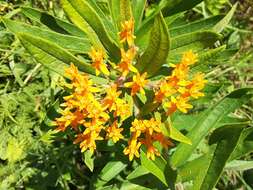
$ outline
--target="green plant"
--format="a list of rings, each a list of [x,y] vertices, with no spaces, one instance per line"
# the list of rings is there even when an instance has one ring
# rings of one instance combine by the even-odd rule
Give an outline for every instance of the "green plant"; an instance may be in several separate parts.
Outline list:
[[[104,85],[109,80],[113,80],[117,75],[111,71],[109,78],[102,76],[96,76],[93,67],[89,64],[90,60],[88,54],[92,46],[105,49],[111,62],[119,63],[120,55],[120,44],[117,33],[120,32],[121,22],[128,21],[133,15],[135,22],[135,42],[139,49],[140,54],[136,66],[139,71],[146,70],[150,81],[155,82],[171,74],[170,64],[177,64],[183,52],[191,50],[199,54],[198,63],[191,67],[191,74],[193,75],[198,72],[209,73],[218,65],[229,62],[236,51],[222,46],[222,31],[232,18],[236,5],[231,10],[225,17],[219,15],[187,24],[179,22],[183,11],[190,9],[201,1],[182,2],[162,1],[152,7],[152,11],[145,15],[145,0],[137,0],[131,3],[127,0],[121,1],[116,0],[102,1],[62,0],[62,6],[72,23],[29,7],[22,7],[21,12],[32,20],[38,23],[41,27],[33,26],[3,18],[2,20],[6,27],[16,35],[26,49],[39,63],[63,76],[63,68],[72,63],[76,65],[80,71],[88,73],[90,78],[97,84]],[[140,155],[141,159],[130,162],[119,153],[115,153],[115,149],[122,150],[121,146],[101,142],[94,157],[88,151],[84,155],[84,161],[88,168],[79,171],[89,172],[88,169],[95,171],[87,176],[70,172],[79,163],[75,161],[80,155],[73,159],[74,164],[70,162],[64,164],[69,170],[63,168],[57,163],[60,158],[56,158],[56,165],[62,173],[61,178],[62,188],[71,188],[69,184],[73,181],[75,175],[87,181],[83,186],[93,188],[104,188],[109,187],[126,189],[133,188],[151,188],[164,189],[169,187],[173,190],[176,183],[192,182],[192,189],[212,189],[216,184],[227,162],[241,158],[253,149],[252,128],[247,120],[230,116],[233,112],[251,99],[252,89],[248,88],[238,89],[226,95],[220,93],[223,84],[213,83],[214,79],[206,77],[209,82],[204,90],[206,97],[194,102],[195,108],[187,116],[177,113],[171,117],[172,127],[164,131],[164,135],[175,140],[176,147],[169,151],[162,152],[162,156],[157,158],[153,161],[147,158],[143,151]],[[157,109],[152,104],[150,109],[151,96],[146,91],[147,97],[140,96],[133,99],[135,110],[139,107],[141,117],[145,116],[147,111],[151,112]],[[70,132],[62,136],[58,134],[61,142],[67,141],[59,146],[57,151],[61,156],[62,147],[71,149],[68,153],[74,152],[76,147],[69,144],[68,136],[72,136]],[[47,115],[47,120],[57,118],[53,107]],[[54,94],[57,99],[55,106],[61,101],[62,94]],[[124,124],[129,128],[132,118]],[[153,175],[157,177],[151,182],[145,178],[153,179]],[[82,184],[79,180],[75,185]],[[186,138],[182,133],[186,133]],[[95,168],[99,168],[96,172]]]

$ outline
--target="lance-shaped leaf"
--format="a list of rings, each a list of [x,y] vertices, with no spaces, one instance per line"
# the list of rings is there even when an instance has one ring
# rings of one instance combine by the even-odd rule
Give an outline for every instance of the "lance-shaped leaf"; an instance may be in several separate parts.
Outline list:
[[[166,6],[164,7],[163,12],[164,16],[166,16],[166,17],[183,11],[188,10],[192,8],[204,0],[186,0],[188,1],[182,0],[163,0],[162,3],[165,2],[166,2]]]
[[[137,30],[140,25],[143,17],[144,10],[146,5],[147,0],[133,0],[132,5],[132,9],[133,15],[135,22],[135,27]]]
[[[87,37],[87,36],[84,32],[74,25],[63,20],[55,17],[51,15],[46,12],[39,11],[39,10],[28,7],[21,7],[21,12],[27,17],[47,27],[56,32],[64,34],[71,34],[75,36],[82,37]]]
[[[98,188],[98,187],[102,187],[104,185],[119,174],[120,172],[124,170],[127,165],[120,161],[109,161],[102,170],[99,175],[99,179],[94,183],[94,186]]]
[[[192,140],[192,145],[189,145],[180,143],[173,155],[172,154],[171,160],[173,167],[177,167],[185,163],[197,147],[200,142],[208,133],[212,128],[216,126],[218,122],[222,120],[223,117],[232,112],[250,99],[253,96],[249,93],[253,91],[252,90],[251,88],[245,88],[237,90],[236,90],[231,93],[225,97],[213,106],[212,106],[205,112],[202,115],[193,127],[191,131],[187,134],[187,137]]]
[[[138,60],[136,66],[136,67],[141,73],[147,72],[149,77],[155,74],[161,67],[166,61],[166,60],[168,56],[170,45],[170,41],[168,29],[161,13],[155,18],[154,25],[150,35],[150,40],[147,48],[143,54]]]
[[[229,23],[233,16],[237,6],[237,2],[231,9],[225,17],[213,27],[213,31],[218,32],[220,33]]]
[[[74,53],[86,53],[90,51],[91,44],[87,38],[82,38],[74,36],[60,34],[46,29],[33,26],[29,25],[19,22],[13,21],[9,19],[3,19],[4,23],[8,29],[14,33],[14,34],[21,33],[32,35],[32,37],[35,33],[37,38],[38,37],[47,40],[60,46],[65,49],[70,51]]]
[[[172,170],[169,165],[164,158],[160,157],[155,157],[157,158],[153,161],[147,158],[146,154],[141,150],[141,163],[142,167],[149,171],[152,174],[158,178],[164,185],[169,186],[173,188],[177,175],[176,171]]]
[[[210,30],[224,17],[221,15],[216,15],[218,16],[213,16],[208,18],[199,20],[183,25],[178,26],[176,27],[172,27],[170,30],[170,34],[171,38],[188,33],[196,32],[197,31]]]
[[[133,15],[132,16],[131,4],[130,0],[120,0],[122,1],[116,0],[108,0],[108,1],[110,12],[111,15],[115,26],[119,32],[121,29],[121,23],[124,21],[130,20],[131,19]]]
[[[55,44],[51,42],[41,38],[35,37],[34,36],[22,33],[18,33],[17,35],[23,45],[28,51],[38,62],[51,69],[59,73],[59,74],[63,74],[64,72],[64,65],[66,66],[71,63],[75,64],[80,70],[90,74],[94,74],[94,69],[88,64],[82,61],[77,58],[72,54],[66,50]]]
[[[106,18],[102,18],[102,14],[100,9],[98,12],[99,8],[95,9],[94,7],[94,3],[90,3],[93,1],[73,0],[61,0],[63,8],[72,22],[85,32],[86,32],[89,37],[91,38],[93,43],[97,46],[99,46],[99,42],[97,40],[97,36],[107,51],[109,52],[110,56],[114,56],[115,60],[120,54],[120,52],[112,35],[109,35],[113,33],[111,30],[115,27],[110,27],[109,22],[105,23]]]
[[[210,144],[217,144],[212,157],[208,164],[206,164],[204,170],[200,173],[196,177],[193,184],[194,184],[192,189],[196,190],[200,190],[204,189],[207,190],[211,190],[214,188],[220,177],[227,161],[236,147],[239,142],[240,137],[244,127],[243,125],[235,125],[233,126],[225,126],[214,131],[210,138],[209,143]]]

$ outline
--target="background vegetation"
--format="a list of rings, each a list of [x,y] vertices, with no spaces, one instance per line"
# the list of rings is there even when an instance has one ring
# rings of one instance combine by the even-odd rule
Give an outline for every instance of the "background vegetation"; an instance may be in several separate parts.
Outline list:
[[[37,190],[54,189],[94,189],[98,186],[108,185],[112,184],[114,188],[133,189],[149,188],[154,189],[166,189],[152,174],[147,175],[152,184],[146,183],[145,188],[128,183],[121,185],[129,174],[137,167],[137,163],[129,165],[120,162],[111,154],[105,151],[91,163],[80,151],[78,146],[74,145],[65,135],[56,134],[48,124],[50,119],[56,116],[54,108],[58,106],[57,98],[63,93],[59,85],[59,75],[49,70],[32,58],[9,29],[1,21],[0,26],[0,189],[33,189]],[[225,63],[214,67],[207,75],[211,78],[213,83],[222,84],[217,92],[218,98],[239,88],[252,86],[253,80],[253,0],[240,0],[232,20],[223,32],[223,42],[230,49],[234,49],[238,52],[230,60],[221,60]],[[253,189],[253,167],[252,154],[248,154],[239,161],[226,166],[221,178],[215,187],[218,189],[245,189],[249,190]],[[10,18],[31,24],[41,26],[41,24],[27,17],[20,13],[20,6],[28,6],[47,11],[52,15],[63,19],[67,19],[58,1],[42,0],[8,0],[0,2],[0,16]],[[206,0],[194,8],[187,11],[173,23],[174,27],[179,26],[211,16],[228,13],[235,1],[221,0]],[[252,121],[253,115],[253,102],[250,101],[232,114],[239,122],[247,121],[251,125],[248,121]],[[145,10],[145,14],[150,15],[158,5],[157,1],[150,1]],[[112,167],[103,168],[107,162],[115,159],[116,166]],[[189,184],[180,182],[176,184],[178,189],[186,189]],[[102,8],[106,0],[98,0]],[[202,143],[201,151],[205,151],[205,143]],[[144,177],[137,184],[148,179]],[[94,167],[93,173],[88,169]]]

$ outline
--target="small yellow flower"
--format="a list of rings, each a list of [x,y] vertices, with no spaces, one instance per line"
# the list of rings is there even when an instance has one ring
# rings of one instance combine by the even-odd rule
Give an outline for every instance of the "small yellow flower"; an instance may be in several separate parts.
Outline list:
[[[153,146],[153,141],[152,136],[148,133],[146,133],[145,137],[146,138],[142,140],[141,143],[145,145],[147,147],[147,151],[146,154],[148,159],[155,160],[155,156],[160,156],[160,154],[158,150]]]
[[[120,42],[122,43],[126,41],[127,41],[128,45],[131,46],[134,44],[134,38],[135,40],[134,31],[134,21],[132,17],[129,21],[125,21],[124,23],[121,23],[121,32],[119,34],[120,38]]]
[[[97,50],[93,47],[92,46],[90,53],[89,51],[89,55],[92,60],[92,65],[95,69],[96,71],[96,75],[99,75],[100,73],[101,72],[106,75],[109,75],[110,74],[108,69],[107,68],[106,64],[104,63],[105,55],[104,51],[101,49]]]
[[[189,51],[188,51],[184,53],[182,58],[181,63],[187,66],[189,66],[196,63],[198,61],[197,56],[197,54],[193,53],[193,51],[191,50]]]
[[[121,122],[122,121],[129,117],[131,113],[130,107],[127,102],[122,99],[117,99],[116,102],[116,108],[114,113],[114,117],[119,117],[121,118]]]
[[[138,72],[134,77],[133,75],[133,80],[132,82],[128,82],[123,86],[127,87],[131,87],[131,94],[132,96],[139,92],[142,94],[145,94],[144,88],[145,86],[148,82],[148,80],[146,80],[147,73],[143,73],[141,76]]]
[[[112,139],[114,143],[115,143],[121,139],[123,139],[124,138],[122,134],[121,133],[123,130],[123,128],[119,128],[118,125],[117,121],[114,121],[112,125],[106,129],[107,134],[106,137]]]
[[[177,92],[175,88],[175,86],[171,85],[173,84],[166,81],[164,81],[160,84],[159,89],[155,94],[155,101],[161,103],[164,98],[169,97],[175,93]]]
[[[136,49],[135,47],[131,47],[130,49],[126,51],[123,49],[121,49],[121,62],[117,65],[117,69],[122,73],[122,76],[126,77],[129,72],[131,71],[135,73],[139,72],[138,71],[132,64],[136,54]]]
[[[170,115],[176,111],[177,109],[184,113],[187,113],[189,108],[190,110],[193,106],[189,104],[188,105],[189,98],[179,97],[176,98],[172,96],[171,99],[171,101],[165,103],[165,107],[169,108],[168,109],[168,110],[167,114]]]
[[[129,155],[129,160],[132,161],[135,155],[138,158],[140,156],[139,151],[139,149],[141,145],[141,143],[136,140],[138,139],[133,138],[131,139],[130,139],[128,143],[128,147],[125,148],[123,152],[125,155]]]
[[[106,110],[108,108],[110,111],[115,110],[116,110],[116,104],[117,98],[118,100],[121,93],[121,91],[117,91],[117,86],[118,85],[114,84],[113,85],[109,87],[106,91],[106,96],[103,100],[103,105]]]

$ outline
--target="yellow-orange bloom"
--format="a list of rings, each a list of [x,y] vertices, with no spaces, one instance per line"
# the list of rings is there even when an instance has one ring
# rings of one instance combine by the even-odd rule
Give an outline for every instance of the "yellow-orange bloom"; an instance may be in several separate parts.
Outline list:
[[[131,87],[131,94],[132,96],[139,92],[142,94],[145,94],[144,88],[145,86],[148,82],[148,80],[146,80],[147,73],[143,73],[141,76],[138,72],[137,74],[133,76],[132,82],[129,82],[125,83],[125,87]]]
[[[135,57],[136,53],[136,49],[135,47],[131,47],[130,49],[126,51],[123,49],[121,49],[121,62],[117,65],[117,69],[122,73],[122,76],[126,77],[129,72],[131,71],[135,73],[139,72],[138,71],[133,65],[133,61]]]
[[[123,130],[123,128],[119,128],[118,125],[117,121],[114,121],[112,125],[106,129],[107,134],[106,137],[112,139],[114,143],[115,143],[121,139],[123,139],[124,138],[122,134],[121,133]]]
[[[106,75],[109,75],[110,74],[108,69],[107,68],[106,64],[104,62],[105,56],[105,52],[101,49],[96,50],[94,47],[92,47],[90,53],[89,51],[89,55],[92,60],[92,65],[95,69],[96,71],[96,75],[99,75],[100,73],[101,72]]]
[[[120,38],[120,42],[122,43],[126,41],[127,41],[128,45],[131,46],[134,44],[134,38],[135,40],[134,31],[134,21],[132,17],[131,19],[122,23],[121,24],[121,32],[119,34]]]
[[[181,64],[183,64],[187,66],[189,66],[196,63],[198,61],[197,56],[197,54],[193,53],[193,51],[191,50],[189,51],[188,51],[184,53],[183,54],[182,61],[181,59]]]
[[[165,103],[165,107],[169,108],[168,109],[168,110],[167,114],[170,115],[176,111],[177,109],[184,113],[187,113],[189,108],[190,110],[193,106],[189,104],[188,105],[189,98],[185,98],[180,96],[176,98],[172,96],[171,99],[171,101]]]
[[[129,140],[128,143],[128,147],[125,148],[123,152],[125,155],[129,155],[129,160],[132,161],[134,157],[134,156],[138,157],[140,156],[139,151],[139,149],[141,145],[141,143],[137,141],[138,140],[133,138]]]
[[[116,84],[114,84],[110,86],[106,91],[106,96],[103,100],[103,105],[106,110],[108,108],[110,111],[115,110],[116,110],[116,102],[119,97],[121,93],[121,91],[117,91],[117,87],[118,88]]]

